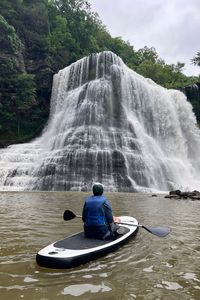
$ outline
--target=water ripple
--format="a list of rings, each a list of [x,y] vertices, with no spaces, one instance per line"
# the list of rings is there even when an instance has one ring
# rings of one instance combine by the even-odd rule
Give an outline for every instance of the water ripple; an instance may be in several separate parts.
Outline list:
[[[68,270],[54,270],[42,268],[36,265],[35,258],[37,251],[46,245],[78,231],[82,228],[81,220],[77,219],[69,222],[63,222],[62,215],[64,210],[72,207],[75,212],[79,214],[82,208],[84,193],[0,193],[0,234],[1,242],[0,249],[1,253],[0,262],[0,292],[2,299],[41,299],[58,300],[78,298],[86,300],[91,299],[125,300],[138,299],[151,300],[155,299],[178,300],[200,300],[200,269],[199,265],[200,255],[200,239],[199,235],[200,223],[199,217],[200,213],[200,206],[198,202],[191,201],[175,201],[164,199],[162,195],[155,198],[142,194],[120,194],[114,193],[108,195],[116,215],[131,215],[136,217],[141,224],[152,226],[171,226],[172,232],[165,238],[159,238],[149,233],[145,229],[140,229],[136,237],[127,244],[110,254],[97,260],[76,268]]]

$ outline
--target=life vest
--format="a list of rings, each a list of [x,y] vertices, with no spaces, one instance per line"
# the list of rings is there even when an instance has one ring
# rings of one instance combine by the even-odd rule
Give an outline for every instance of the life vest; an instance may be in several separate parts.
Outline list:
[[[103,205],[107,199],[106,198],[103,194],[102,196],[91,196],[86,199],[84,208],[86,213],[85,225],[88,226],[100,226],[108,224],[106,222],[105,213],[103,207]]]

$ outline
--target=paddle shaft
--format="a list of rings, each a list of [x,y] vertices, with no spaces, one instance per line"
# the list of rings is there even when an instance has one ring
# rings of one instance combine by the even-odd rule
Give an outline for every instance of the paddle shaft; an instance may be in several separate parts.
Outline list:
[[[120,222],[116,224],[118,224],[130,226],[140,227],[144,229],[150,233],[159,237],[163,237],[167,236],[170,232],[171,231],[169,227],[164,227],[160,228],[160,227],[157,228],[153,227],[149,227],[139,224],[133,224]],[[71,220],[77,217],[78,218],[82,218],[82,216],[74,214],[72,211],[68,210],[66,210],[63,215],[63,219],[67,221],[70,220]]]

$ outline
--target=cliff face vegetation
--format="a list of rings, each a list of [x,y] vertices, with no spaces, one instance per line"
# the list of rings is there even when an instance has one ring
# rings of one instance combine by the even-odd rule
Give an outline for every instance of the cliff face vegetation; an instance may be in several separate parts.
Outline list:
[[[50,94],[50,87],[52,75],[52,71],[46,62],[47,58],[42,39],[39,42],[37,39],[42,33],[47,32],[47,26],[43,26],[43,20],[42,11],[39,15],[37,11],[29,10],[27,5],[20,11],[21,4],[13,1],[3,1],[0,5],[5,7],[1,8],[0,23],[1,40],[0,59],[0,136],[1,140],[10,142],[28,138],[32,136],[38,129],[43,127],[45,119],[48,117],[48,101]]]
[[[75,61],[94,52],[109,50],[120,56],[128,66],[145,77],[151,78],[160,85],[170,88],[175,88],[190,85],[197,81],[197,77],[187,77],[182,72],[184,64],[179,62],[175,65],[168,65],[160,58],[154,48],[145,47],[136,51],[130,43],[123,41],[119,36],[113,39],[96,14],[91,11],[89,3],[84,0],[1,0],[0,5],[0,144],[4,146],[13,143],[26,141],[38,135],[44,127],[49,115],[49,105],[53,74]]]

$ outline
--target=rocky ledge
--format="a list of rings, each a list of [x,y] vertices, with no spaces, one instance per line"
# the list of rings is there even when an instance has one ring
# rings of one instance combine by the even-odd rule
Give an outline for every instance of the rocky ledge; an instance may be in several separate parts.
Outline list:
[[[195,190],[191,192],[182,192],[179,190],[173,190],[175,191],[170,191],[168,196],[167,194],[165,197],[165,198],[182,199],[183,199],[200,200],[200,192]]]

